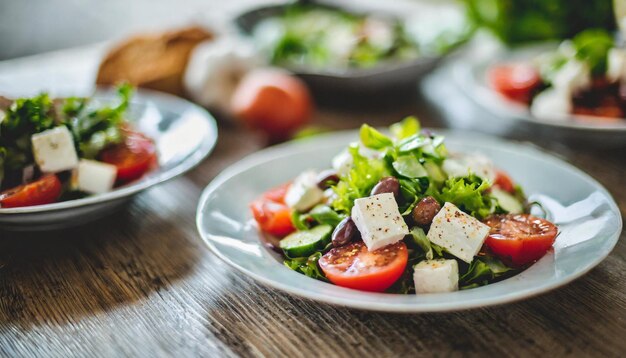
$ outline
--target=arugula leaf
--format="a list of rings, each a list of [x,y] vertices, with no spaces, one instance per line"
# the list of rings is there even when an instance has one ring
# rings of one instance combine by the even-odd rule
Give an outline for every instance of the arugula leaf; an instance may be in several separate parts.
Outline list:
[[[328,281],[318,265],[318,261],[322,256],[322,252],[316,252],[308,257],[290,258],[284,259],[284,265],[289,268],[295,271],[315,279],[324,281]]]
[[[397,139],[401,140],[414,135],[418,134],[421,128],[420,124],[416,117],[410,116],[405,118],[400,122],[390,125],[390,131]]]
[[[472,288],[488,284],[491,281],[515,270],[507,266],[498,259],[492,256],[481,256],[474,259],[465,272],[459,277],[459,284],[462,289]]]
[[[363,124],[360,129],[360,140],[362,144],[368,148],[379,150],[393,145],[393,141],[391,139],[374,128],[366,124]]]

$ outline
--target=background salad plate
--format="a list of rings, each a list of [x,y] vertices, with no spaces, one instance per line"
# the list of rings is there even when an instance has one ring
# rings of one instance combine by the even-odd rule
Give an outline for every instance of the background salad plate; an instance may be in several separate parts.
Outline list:
[[[531,114],[527,105],[510,100],[506,98],[491,88],[487,82],[487,72],[490,67],[499,63],[516,62],[527,62],[539,55],[556,49],[557,45],[553,43],[543,43],[518,48],[511,50],[498,49],[495,54],[489,51],[471,57],[463,61],[458,61],[452,65],[452,79],[464,94],[474,103],[497,118],[497,125],[507,125],[510,133],[521,130],[535,133],[539,130],[544,135],[552,139],[558,138],[570,141],[580,141],[598,143],[604,145],[624,146],[626,139],[626,119],[619,121],[607,121],[593,116],[573,115],[565,119],[537,118]],[[491,125],[493,123],[476,123],[476,127]]]
[[[155,140],[157,149],[159,166],[137,180],[100,195],[94,195],[79,199],[45,205],[16,208],[0,208],[0,228],[12,230],[45,230],[80,225],[103,216],[115,210],[128,201],[134,195],[152,186],[173,178],[186,172],[202,161],[211,151],[217,139],[217,128],[214,118],[204,109],[177,97],[153,91],[138,90],[133,97],[128,113],[128,120],[133,123],[137,129]],[[93,101],[100,101],[104,103],[116,100],[116,91],[112,89],[99,89],[92,95]]]
[[[369,310],[397,312],[417,312],[458,310],[504,303],[522,299],[545,292],[563,285],[582,275],[601,262],[611,252],[622,230],[620,211],[611,196],[597,181],[573,166],[530,145],[508,142],[479,134],[437,131],[446,136],[447,147],[451,150],[465,152],[480,152],[492,158],[497,166],[508,172],[525,190],[527,195],[543,203],[549,218],[558,225],[561,232],[556,241],[554,249],[524,272],[511,278],[478,288],[442,294],[407,295],[365,292],[344,288],[309,278],[282,265],[280,255],[264,247],[247,204],[270,188],[290,180],[306,169],[323,169],[329,167],[332,158],[350,142],[358,139],[358,133],[350,131],[325,135],[279,145],[256,153],[235,164],[221,174],[205,189],[199,204],[196,218],[199,232],[206,245],[220,258],[243,274],[247,275],[262,283],[295,295],[327,303]]]

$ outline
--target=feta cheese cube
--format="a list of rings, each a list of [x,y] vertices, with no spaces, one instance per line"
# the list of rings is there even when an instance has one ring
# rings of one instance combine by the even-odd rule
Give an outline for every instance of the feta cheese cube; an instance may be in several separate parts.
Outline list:
[[[352,209],[351,216],[357,228],[361,234],[362,239],[369,251],[373,251],[402,240],[409,232],[406,224],[399,211],[394,195],[391,193],[384,193],[364,198],[356,199]]]
[[[81,159],[76,170],[76,176],[75,183],[77,189],[92,194],[98,194],[110,191],[113,187],[117,176],[117,170],[116,166],[110,164],[92,160]]]
[[[461,177],[473,174],[492,184],[495,180],[496,172],[495,167],[491,159],[481,154],[476,153],[470,154],[459,154],[457,153],[452,155],[442,163],[442,168],[450,177]]]
[[[434,218],[428,232],[427,237],[430,241],[444,248],[451,254],[468,263],[472,262],[475,256],[481,248],[485,239],[490,231],[490,227],[484,224],[475,218],[461,211],[453,204],[446,202],[439,212]]]
[[[612,81],[616,82],[622,79],[626,79],[626,50],[618,48],[611,48],[608,53],[607,60],[607,71],[606,76]]]
[[[297,177],[287,191],[285,198],[285,203],[290,207],[301,212],[306,211],[322,201],[324,198],[324,192],[317,185],[317,174],[313,171],[305,171]]]
[[[451,259],[435,259],[433,260],[424,260],[415,265],[413,277],[416,291],[417,294],[422,293],[433,293],[452,292],[458,290],[459,273],[457,260]]]
[[[65,125],[54,128],[32,135],[31,140],[34,158],[41,171],[47,173],[52,173],[72,169],[78,164],[78,158],[71,134]]]
[[[348,174],[352,166],[353,161],[352,155],[348,151],[344,150],[337,155],[332,159],[332,166],[339,176],[344,176]]]
[[[579,90],[591,86],[591,77],[590,70],[587,64],[577,60],[569,60],[555,75],[552,81],[553,86],[558,90],[562,91],[570,95]]]
[[[539,93],[533,100],[530,109],[531,114],[535,117],[542,119],[553,120],[566,120],[569,116],[573,108],[571,94],[565,91],[552,88]]]

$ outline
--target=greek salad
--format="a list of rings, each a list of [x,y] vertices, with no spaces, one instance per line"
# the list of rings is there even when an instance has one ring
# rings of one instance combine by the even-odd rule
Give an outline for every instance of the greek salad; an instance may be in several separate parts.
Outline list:
[[[351,144],[332,160],[332,168],[318,172],[307,170],[288,183],[269,190],[249,205],[266,244],[282,254],[285,266],[306,276],[356,290],[410,294],[448,292],[482,286],[515,275],[545,255],[552,246],[558,232],[558,227],[546,220],[529,214],[529,204],[519,186],[504,172],[496,168],[489,158],[477,153],[451,153],[446,148],[443,137],[421,129],[417,119],[410,117],[390,127],[389,136],[365,124],[360,128],[360,140]]]
[[[252,35],[255,42],[273,65],[285,66],[306,67],[324,69],[371,68],[385,62],[400,62],[412,60],[424,55],[436,55],[446,53],[468,37],[468,26],[463,18],[455,18],[456,21],[428,21],[427,29],[418,26],[417,29],[410,26],[411,21],[384,15],[379,13],[359,14],[324,5],[295,3],[287,6],[284,12],[261,21],[253,30]],[[419,23],[426,23],[426,19],[420,19]]]
[[[117,88],[119,100],[117,104],[105,105],[88,98],[73,97],[53,100],[45,93],[34,97],[11,100],[0,96],[0,208],[10,208],[40,205],[79,198],[92,194],[100,194],[111,190],[116,186],[137,179],[157,164],[156,148],[152,139],[134,129],[125,118],[133,90],[128,84]]]
[[[572,114],[585,116],[580,118],[592,119],[596,121],[620,121],[626,117],[626,49],[616,47],[612,36],[604,30],[590,29],[582,32],[571,39],[562,42],[556,50],[544,53],[531,60],[519,62],[496,64],[489,69],[487,75],[490,86],[505,97],[529,106],[531,114],[538,118],[550,120],[567,120]]]

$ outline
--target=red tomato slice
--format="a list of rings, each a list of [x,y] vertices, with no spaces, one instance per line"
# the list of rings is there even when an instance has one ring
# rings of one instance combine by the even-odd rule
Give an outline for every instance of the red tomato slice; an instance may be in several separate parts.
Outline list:
[[[104,162],[117,166],[117,182],[127,182],[139,178],[151,168],[157,161],[156,148],[152,140],[143,134],[125,128],[124,133],[125,139],[123,143],[105,149],[100,155],[100,159]]]
[[[491,67],[487,73],[488,81],[494,89],[503,95],[513,100],[526,103],[530,103],[533,92],[541,83],[541,79],[537,70],[531,65],[519,63],[513,64],[504,64]]]
[[[264,193],[261,197],[250,204],[253,215],[261,230],[272,235],[282,237],[296,230],[291,220],[291,210],[284,202],[284,198],[288,189],[290,184],[285,184],[272,189]]]
[[[548,221],[528,214],[511,214],[507,215],[495,215],[486,219],[485,223],[491,227],[490,233],[485,241],[485,245],[497,256],[506,263],[515,266],[523,266],[539,259],[545,255],[548,250],[553,244],[558,233],[557,227]]]
[[[320,258],[319,264],[328,279],[336,285],[365,291],[382,292],[395,283],[402,275],[406,267],[408,259],[408,252],[405,244],[401,242],[370,252],[361,240],[341,247],[332,249]]]
[[[0,207],[5,208],[10,208],[31,206],[48,204],[56,201],[60,196],[62,189],[62,184],[55,174],[49,174],[43,176],[36,181],[13,188],[0,193]]]
[[[289,190],[290,183],[285,183],[285,184],[269,190],[264,193],[262,197],[271,201],[272,201],[280,203],[284,203],[284,199],[286,195],[288,188]]]
[[[506,172],[498,170],[496,173],[495,181],[494,182],[494,186],[496,186],[503,190],[512,194],[516,193],[515,192],[515,189],[513,180],[511,178]]]

